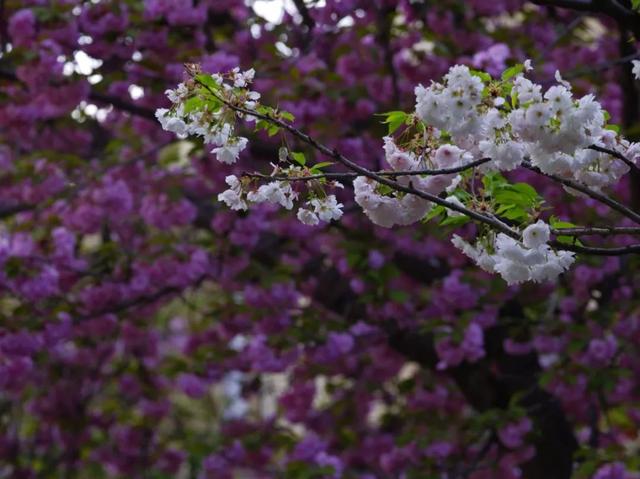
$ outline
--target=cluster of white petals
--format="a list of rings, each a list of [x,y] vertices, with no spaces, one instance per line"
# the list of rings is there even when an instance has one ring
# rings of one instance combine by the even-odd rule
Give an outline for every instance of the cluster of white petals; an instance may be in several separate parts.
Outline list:
[[[329,222],[333,220],[338,220],[342,217],[343,213],[342,209],[343,205],[337,201],[335,195],[329,195],[323,198],[313,198],[305,204],[310,208],[298,208],[297,217],[303,224],[310,225],[317,225],[320,221]]]
[[[243,196],[242,188],[240,180],[234,175],[229,175],[224,179],[230,188],[226,190],[218,195],[218,201],[224,202],[231,210],[247,210],[248,206]]]
[[[482,80],[477,76],[472,75],[468,67],[460,65],[453,66],[444,78],[445,84],[433,83],[428,89],[420,85],[415,89],[416,99],[416,113],[424,122],[437,128],[448,132],[459,139],[470,135],[474,136],[480,134],[482,127],[482,117],[478,108],[482,101],[482,94],[485,86]]]
[[[522,233],[522,242],[501,233],[494,237],[493,243],[488,246],[486,237],[484,242],[479,241],[474,247],[457,235],[453,236],[452,243],[465,254],[472,259],[485,271],[499,274],[510,286],[528,281],[540,282],[553,281],[573,264],[575,258],[574,253],[562,250],[555,251],[547,244],[550,238],[550,229],[547,224],[540,220],[534,224],[528,226]]]
[[[290,183],[281,181],[274,181],[260,186],[257,190],[249,192],[247,195],[247,199],[251,202],[256,203],[261,203],[265,202],[279,205],[288,210],[293,209],[293,202],[299,194],[293,190]]]
[[[572,180],[597,191],[616,182],[629,171],[629,162],[640,163],[640,146],[618,136],[616,128],[607,125],[608,115],[591,94],[576,99],[569,83],[556,72],[556,84],[545,89],[525,76],[533,69],[529,60],[505,71],[500,79],[493,79],[486,73],[473,71],[462,65],[453,66],[439,83],[415,87],[415,114],[389,112],[387,120],[391,133],[403,124],[407,127],[397,141],[391,136],[384,137],[385,162],[390,170],[379,174],[389,176],[398,185],[388,184],[372,173],[356,177],[353,182],[355,201],[374,224],[384,227],[408,225],[423,220],[435,205],[428,198],[446,198],[445,210],[434,210],[430,216],[447,215],[441,224],[459,224],[466,208],[478,208],[473,218],[479,219],[478,212],[492,225],[503,216],[523,225],[538,215],[541,202],[534,189],[526,185],[512,185],[495,171],[511,171],[528,162],[545,174]],[[271,135],[283,126],[282,119],[293,120],[291,114],[257,104],[260,94],[249,90],[255,70],[241,71],[237,68],[224,75],[200,76],[165,93],[174,105],[169,109],[160,109],[155,113],[163,128],[181,137],[200,136],[221,163],[234,164],[247,145],[247,139],[234,134],[236,118],[247,117]],[[326,187],[343,187],[336,181],[328,181],[341,174],[323,175],[322,168],[332,163],[307,166],[304,154],[281,147],[278,154],[279,162],[290,166],[275,165],[271,176],[249,175],[242,179],[233,175],[225,177],[229,188],[218,195],[218,200],[234,210],[246,210],[253,203],[271,203],[291,211],[296,201],[300,202],[296,215],[299,221],[312,226],[341,219],[343,206],[333,194],[327,194]],[[550,227],[541,220],[524,228],[519,239],[514,229],[509,235],[481,229],[474,246],[455,234],[451,242],[485,270],[498,274],[510,285],[531,281],[537,282],[554,281],[575,262],[574,253],[550,248]],[[640,80],[640,60],[633,61],[633,74]],[[519,195],[525,200],[520,204],[510,204],[509,195]],[[256,187],[255,178],[271,180]],[[398,186],[413,189],[414,193],[400,192]],[[493,182],[497,178],[507,186]],[[206,90],[204,99],[197,96]],[[293,189],[296,180],[301,187]]]
[[[606,114],[591,94],[575,100],[569,84],[556,74],[557,85],[552,86],[546,91],[520,73],[513,79],[510,95],[512,101],[508,104],[502,95],[490,100],[482,97],[486,87],[484,81],[465,66],[453,66],[442,83],[434,83],[427,88],[421,85],[416,88],[416,114],[425,123],[451,135],[454,144],[464,149],[476,159],[488,157],[493,159],[482,169],[513,170],[526,158],[545,173],[560,175],[596,189],[615,183],[628,171],[628,165],[608,154],[588,149],[593,145],[624,152],[630,147],[629,143],[618,138],[615,132],[606,128]]]
[[[247,147],[248,139],[234,135],[234,123],[224,121],[224,110],[213,112],[198,110],[185,112],[185,103],[190,94],[189,89],[184,83],[180,83],[176,89],[165,91],[166,95],[173,104],[171,109],[157,109],[155,114],[164,129],[184,138],[189,135],[202,137],[205,144],[214,146],[211,151],[221,163],[232,164],[238,160],[240,153]],[[233,70],[231,79],[233,86],[226,83],[221,75],[211,75],[212,80],[226,92],[233,91],[233,88],[246,88],[252,81],[255,73],[253,69],[243,72],[237,68]],[[246,91],[242,93],[246,99],[243,105],[246,108],[254,108],[260,97],[259,93],[252,91]]]
[[[228,175],[225,180],[229,188],[218,195],[218,200],[225,203],[228,207],[234,210],[244,210],[248,209],[248,203],[268,203],[277,204],[288,210],[293,209],[293,201],[297,199],[298,193],[293,190],[288,182],[278,181],[274,181],[260,186],[257,190],[251,191],[244,191],[241,180],[234,175]]]
[[[364,212],[375,224],[385,227],[391,227],[395,225],[407,225],[420,221],[432,207],[432,203],[415,195],[407,194],[395,191],[389,193],[381,192],[381,186],[374,180],[363,176],[355,178],[353,186],[356,202],[362,207]],[[385,158],[388,165],[395,171],[415,171],[427,166],[440,169],[457,167],[469,163],[472,159],[471,155],[455,145],[445,144],[434,151],[426,158],[419,159],[414,153],[402,150],[396,145],[391,137],[384,137]],[[414,189],[435,195],[442,193],[456,181],[458,175],[449,174],[425,176],[397,176],[396,181],[403,185],[411,185]]]
[[[232,210],[247,210],[250,203],[267,203],[276,204],[288,210],[292,209],[299,195],[297,191],[293,190],[290,183],[285,181],[274,181],[264,184],[253,191],[243,187],[241,180],[236,175],[228,175],[225,180],[229,188],[218,195],[218,200],[224,203]],[[321,221],[328,222],[341,219],[343,204],[339,203],[335,195],[331,194],[320,198],[313,198],[306,202],[304,207],[300,207],[297,213],[297,218],[303,223],[309,225],[318,225]]]

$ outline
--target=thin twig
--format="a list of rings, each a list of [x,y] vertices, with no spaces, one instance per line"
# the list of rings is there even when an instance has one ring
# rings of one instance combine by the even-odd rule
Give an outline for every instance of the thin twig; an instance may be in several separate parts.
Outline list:
[[[577,253],[595,256],[621,256],[631,254],[636,254],[640,253],[640,244],[636,244],[619,247],[592,247],[568,244],[557,241],[552,241],[547,244],[557,249],[569,251]]]
[[[460,166],[451,168],[435,169],[406,170],[400,171],[376,171],[375,174],[386,177],[413,176],[421,175],[426,176],[432,176],[454,174],[468,170],[491,161],[491,158],[483,158]],[[260,173],[243,173],[242,176],[260,179],[265,179],[277,181],[308,181],[322,179],[348,179],[357,177],[360,174],[351,172],[325,172],[327,173],[314,174],[295,177],[272,175],[268,175]]]
[[[331,149],[288,123],[272,116],[238,106],[221,97],[207,85],[200,81],[194,75],[194,80],[216,98],[236,112],[269,122],[280,127],[325,155],[334,159],[346,167],[361,175],[387,186],[397,191],[411,194],[467,216],[515,239],[520,239],[521,234],[498,219],[450,202],[435,195],[400,184],[363,167],[342,155],[337,149]],[[614,200],[579,184],[556,176],[543,173],[537,168],[525,161],[522,166],[584,193],[606,204],[630,217],[640,224],[640,216]],[[570,245],[553,240],[550,245],[557,248],[578,253],[594,255],[615,256],[640,252],[640,245],[634,245],[612,248],[606,248]]]
[[[615,150],[595,145],[592,145],[587,148],[589,149],[603,153],[608,154],[622,161],[626,164],[632,169],[640,173],[640,169],[635,163],[619,152]]]
[[[571,227],[569,228],[555,228],[550,231],[555,235],[574,236],[579,236],[600,235],[604,236],[613,235],[640,234],[640,227]]]
[[[604,71],[616,66],[627,63],[635,59],[640,58],[640,52],[636,52],[636,53],[628,55],[612,60],[602,62],[590,67],[577,68],[563,74],[563,76],[567,81],[581,76]]]
[[[624,205],[601,193],[595,191],[574,181],[552,174],[542,172],[539,168],[532,165],[528,161],[523,161],[522,165],[529,170],[544,176],[595,199],[617,211],[639,224],[640,224],[640,215]]]
[[[598,14],[604,14],[614,19],[621,24],[632,30],[637,37],[640,37],[640,15],[634,11],[629,9],[615,1],[591,0],[532,0],[532,3],[545,6],[553,6]]]

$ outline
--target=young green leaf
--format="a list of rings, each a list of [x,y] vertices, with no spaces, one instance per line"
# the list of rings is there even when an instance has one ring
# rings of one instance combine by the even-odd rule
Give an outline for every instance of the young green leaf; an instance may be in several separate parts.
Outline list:
[[[447,217],[440,222],[440,226],[460,226],[469,222],[470,218],[465,215],[453,215]]]
[[[502,73],[501,77],[502,81],[507,81],[509,80],[518,74],[524,71],[524,65],[522,64],[517,64],[513,66],[508,68]]]
[[[384,124],[388,124],[388,133],[391,134],[395,132],[402,124],[406,122],[409,115],[402,111],[392,111],[382,114],[382,115],[387,117],[383,122]]]
[[[290,152],[290,155],[293,160],[297,163],[302,166],[305,166],[306,162],[306,159],[304,153],[300,152]]]
[[[292,122],[295,120],[295,116],[291,113],[287,111],[280,111],[279,113],[280,117],[290,122]]]
[[[196,78],[196,81],[209,88],[210,90],[217,91],[220,89],[220,85],[218,85],[211,75],[202,73],[197,75],[196,74],[195,80]]]
[[[311,168],[312,171],[321,171],[321,169],[327,166],[333,165],[334,163],[335,162],[324,161],[326,162],[321,162],[314,164]]]
[[[478,77],[484,82],[487,83],[491,81],[492,79],[491,75],[483,71],[475,70],[471,69],[473,70],[470,70],[471,75]]]
[[[426,215],[423,221],[424,222],[426,222],[438,216],[442,215],[446,215],[446,208],[442,206],[438,205],[438,206],[433,207],[430,212]]]
[[[202,99],[197,96],[195,96],[188,99],[184,102],[184,113],[187,114],[197,110],[201,109],[204,103]]]

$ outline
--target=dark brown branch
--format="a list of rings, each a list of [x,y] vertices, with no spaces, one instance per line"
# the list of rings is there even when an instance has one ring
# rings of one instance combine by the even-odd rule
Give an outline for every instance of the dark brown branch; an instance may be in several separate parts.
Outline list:
[[[445,200],[435,195],[400,184],[365,168],[345,157],[335,149],[330,149],[307,134],[299,130],[290,124],[277,118],[238,106],[221,97],[211,88],[194,77],[195,81],[216,98],[234,111],[254,118],[263,120],[278,126],[309,145],[323,154],[334,159],[346,167],[362,176],[372,179],[397,191],[412,194],[426,200],[465,215],[513,238],[519,240],[520,234],[498,219],[478,212]],[[594,191],[576,182],[562,178],[558,176],[544,173],[536,167],[523,160],[522,165],[526,168],[585,194],[599,201],[624,214],[640,225],[640,216],[623,205],[603,194]],[[628,254],[640,252],[640,245],[633,245],[615,248],[605,248],[570,245],[553,240],[550,245],[557,248],[584,254],[611,256]]]
[[[640,234],[640,227],[573,227],[569,228],[564,228],[552,229],[552,233],[556,235],[573,236],[577,236],[600,235],[604,236],[613,235]]]
[[[574,181],[563,178],[554,174],[544,173],[538,168],[525,161],[521,164],[526,168],[541,175],[545,176],[561,184],[593,198],[615,210],[639,224],[640,224],[640,215],[632,210],[604,194],[594,191],[589,188]]]
[[[392,92],[393,108],[399,108],[401,101],[401,95],[398,75],[393,60],[394,53],[392,48],[391,41],[392,37],[391,32],[395,10],[395,6],[389,4],[388,6],[384,6],[377,12],[377,40],[382,49],[384,59],[385,67],[391,79],[392,87]]]
[[[155,110],[129,102],[118,97],[101,93],[99,92],[91,91],[88,96],[89,99],[97,103],[110,105],[114,107],[115,109],[129,113],[133,115],[153,120],[155,120]],[[15,82],[20,82],[15,73],[4,68],[0,68],[0,78]]]
[[[96,102],[113,106],[115,109],[129,113],[133,115],[152,120],[155,120],[155,110],[120,99],[122,98],[93,91],[89,93],[89,99]]]
[[[595,145],[593,145],[587,148],[589,149],[603,153],[608,154],[622,161],[626,164],[633,170],[640,171],[637,165],[629,159],[617,151],[615,150],[602,147]]]
[[[304,24],[308,29],[308,34],[311,34],[315,26],[315,21],[311,15],[307,6],[303,0],[292,0],[298,12],[302,18]]]
[[[613,67],[631,62],[632,60],[640,58],[640,52],[637,52],[612,60],[596,64],[595,66],[577,68],[563,74],[564,79],[569,80],[576,78],[580,76],[605,71]]]
[[[167,296],[178,294],[189,288],[197,288],[209,277],[206,275],[202,275],[191,284],[183,287],[173,286],[168,286],[160,289],[154,293],[147,295],[134,298],[115,305],[110,306],[101,310],[74,317],[76,321],[83,321],[101,316],[107,314],[116,314],[124,312],[132,308],[146,306],[151,304]]]
[[[4,219],[12,216],[19,213],[32,210],[36,208],[36,204],[18,203],[20,204],[6,205],[0,205],[0,219]]]
[[[594,14],[603,14],[613,19],[633,32],[636,37],[640,39],[640,15],[636,12],[623,6],[616,1],[606,0],[532,0],[532,3],[544,6],[552,6],[593,13]]]
[[[640,253],[640,244],[637,244],[619,247],[592,247],[568,244],[557,241],[550,241],[549,245],[560,250],[564,250],[582,254],[592,255],[593,256],[621,256],[631,254],[636,254]]]
[[[7,26],[6,9],[5,0],[0,0],[0,53],[4,53],[6,49],[6,46],[9,40],[8,35]]]
[[[491,158],[483,158],[460,166],[451,168],[435,169],[408,170],[392,171],[376,171],[375,174],[385,177],[414,176],[433,176],[459,173],[486,163],[492,160]],[[308,181],[322,179],[352,179],[361,175],[351,172],[329,172],[295,177],[272,175],[267,175],[259,173],[243,173],[242,176],[260,179],[265,179],[277,181]]]

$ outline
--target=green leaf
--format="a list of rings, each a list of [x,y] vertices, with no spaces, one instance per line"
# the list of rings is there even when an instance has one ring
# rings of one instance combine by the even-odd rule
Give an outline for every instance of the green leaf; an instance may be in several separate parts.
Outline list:
[[[188,99],[184,102],[184,113],[187,114],[198,110],[202,108],[204,104],[203,100],[199,97],[195,96]]]
[[[267,130],[268,135],[271,137],[277,134],[280,130],[280,129],[277,125],[273,124],[267,122],[268,125]]]
[[[292,122],[295,120],[295,116],[291,113],[287,111],[280,111],[279,113],[280,117],[290,122]]]
[[[580,240],[579,241],[576,237],[572,236],[558,235],[560,236],[556,236],[556,240],[560,243],[571,245],[574,245],[583,246],[583,245]]]
[[[576,227],[576,225],[572,223],[565,221],[559,220],[556,216],[552,216],[549,221],[549,223],[554,229],[567,228],[572,228]]]
[[[284,477],[288,479],[320,479],[324,477],[330,477],[334,472],[334,468],[331,466],[320,466],[310,463],[302,461],[292,461],[287,464],[287,466]]]
[[[195,76],[196,81],[204,85],[210,89],[214,91],[218,91],[220,87],[216,82],[211,75],[202,73],[204,74],[199,74]]]
[[[636,10],[640,11],[640,0],[632,0],[632,7],[635,11]]]
[[[391,134],[397,130],[402,124],[406,122],[409,115],[402,111],[392,111],[381,114],[382,116],[386,116],[386,119],[381,123],[388,124],[388,133]]]
[[[190,164],[189,155],[196,145],[189,141],[184,140],[172,143],[161,149],[158,154],[158,163],[163,166],[167,167],[172,166],[185,167]]]
[[[549,221],[549,223],[553,229],[560,230],[564,228],[574,228],[577,226],[575,224],[565,221],[560,220],[556,217],[552,216]],[[561,243],[581,246],[583,245],[577,238],[572,236],[559,235],[556,236],[556,240]]]
[[[502,81],[507,81],[509,80],[518,74],[524,71],[524,65],[522,64],[517,64],[513,66],[508,68],[502,73],[501,77]]]
[[[272,107],[266,105],[260,104],[259,104],[256,109],[257,112],[264,115],[268,115],[273,116],[274,111]]]
[[[409,294],[405,291],[401,290],[391,290],[389,293],[390,300],[391,299],[396,302],[403,303],[410,299],[410,298]]]
[[[302,166],[305,166],[306,162],[306,159],[304,153],[300,152],[290,152],[290,155],[293,160],[297,163]]]
[[[334,162],[324,161],[326,162],[320,162],[316,164],[314,164],[311,168],[312,171],[319,171],[323,168],[334,164]]]
[[[613,124],[609,124],[605,126],[605,129],[611,130],[619,134],[621,130],[621,128],[619,125]]]
[[[507,210],[502,216],[508,219],[515,221],[523,222],[527,220],[528,216],[526,212],[523,208],[518,207],[514,207]]]
[[[471,75],[478,77],[484,82],[487,83],[491,81],[492,79],[491,75],[488,73],[483,71],[470,69],[472,70],[470,70]]]
[[[542,200],[539,196],[534,188],[524,182],[511,185],[507,184],[494,189],[493,196],[496,202],[500,205],[507,205],[512,204],[526,209],[535,208],[540,204]]]
[[[438,205],[431,209],[431,210],[425,217],[423,221],[426,222],[438,216],[442,215],[446,215],[446,208],[442,206]]]
[[[453,216],[449,216],[441,221],[439,226],[460,226],[469,222],[470,218],[465,215],[459,216],[461,215],[455,215]]]
[[[488,180],[486,184],[489,188],[484,190],[489,193],[494,200],[497,214],[507,219],[522,223],[529,221],[530,211],[540,206],[543,201],[535,189],[528,184],[524,183],[509,184],[503,177],[499,176]]]
[[[486,193],[491,196],[493,193],[493,191],[502,186],[508,184],[507,180],[500,174],[496,172],[491,172],[482,177],[482,182]]]

